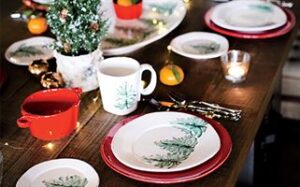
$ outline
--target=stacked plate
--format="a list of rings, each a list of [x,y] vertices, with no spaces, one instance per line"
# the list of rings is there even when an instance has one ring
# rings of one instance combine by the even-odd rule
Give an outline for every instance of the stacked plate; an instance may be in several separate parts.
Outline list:
[[[231,151],[232,143],[229,135],[225,129],[218,123],[210,119],[206,119],[190,114],[178,112],[156,112],[140,116],[135,116],[124,120],[114,126],[104,139],[100,147],[100,152],[103,159],[108,166],[117,172],[123,175],[133,179],[145,182],[165,184],[185,182],[195,180],[203,177],[214,171],[222,165],[228,157]]]
[[[246,0],[240,0],[236,1],[233,1],[215,6],[206,13],[205,17],[205,21],[208,27],[217,32],[227,35],[240,38],[258,39],[263,38],[270,38],[279,36],[283,35],[287,33],[294,27],[295,23],[295,17],[293,13],[289,10],[285,9],[285,10],[273,4],[267,2],[255,0],[250,1]]]

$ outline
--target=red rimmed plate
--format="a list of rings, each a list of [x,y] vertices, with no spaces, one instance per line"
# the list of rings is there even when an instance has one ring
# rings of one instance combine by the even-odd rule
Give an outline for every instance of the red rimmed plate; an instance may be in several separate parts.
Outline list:
[[[33,9],[41,10],[43,11],[47,11],[48,9],[48,5],[42,4],[37,3],[32,1],[33,0],[22,0],[24,5]]]
[[[137,115],[132,117],[125,119],[115,125],[109,132],[104,139],[100,147],[100,152],[101,156],[106,164],[112,169],[117,172],[129,178],[144,182],[154,183],[161,184],[166,184],[186,182],[196,180],[208,175],[220,167],[227,159],[231,152],[232,146],[232,142],[230,136],[226,130],[223,126],[217,122],[213,120],[201,117],[209,123],[215,129],[219,136],[221,140],[221,147],[217,154],[212,158],[204,163],[200,165],[190,169],[178,172],[163,173],[157,172],[147,172],[135,170],[128,167],[119,162],[114,155],[111,148],[111,143],[114,136],[119,129],[124,125],[135,118],[140,117]]]
[[[205,17],[205,22],[208,27],[212,30],[219,33],[229,36],[246,39],[263,39],[272,38],[284,35],[291,31],[294,26],[295,26],[296,20],[294,13],[291,10],[285,9],[284,10],[287,15],[287,23],[283,26],[277,29],[266,31],[267,32],[251,33],[239,32],[225,29],[218,26],[212,22],[211,17],[213,11],[213,7],[206,12]]]

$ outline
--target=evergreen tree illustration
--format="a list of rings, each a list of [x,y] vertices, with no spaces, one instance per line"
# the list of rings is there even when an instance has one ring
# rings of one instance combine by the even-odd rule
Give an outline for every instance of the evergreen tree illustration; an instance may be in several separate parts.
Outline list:
[[[122,109],[120,110],[128,109],[132,107],[136,101],[136,95],[135,90],[134,90],[132,85],[128,85],[128,83],[126,82],[118,88],[117,93],[118,97],[117,100],[117,104],[114,106],[117,108]]]
[[[60,177],[57,179],[52,179],[48,181],[45,180],[41,182],[47,187],[84,187],[88,184],[88,180],[77,175],[73,175],[73,176]]]
[[[194,148],[197,144],[197,138],[192,135],[189,130],[182,129],[185,134],[185,136],[177,138],[178,137],[174,137],[170,140],[168,139],[164,140],[156,141],[153,143],[158,146],[162,149],[167,151],[167,154],[165,155],[160,154],[152,155],[149,157],[144,157],[145,160],[149,163],[154,163],[154,167],[155,166],[162,168],[165,167],[170,168],[178,165],[182,163],[182,161],[186,160],[189,156],[194,150]]]
[[[180,129],[185,135],[181,137],[174,137],[171,139],[167,139],[153,142],[163,150],[167,152],[166,154],[161,154],[151,155],[148,157],[143,157],[148,163],[153,164],[157,167],[162,168],[166,167],[171,168],[176,166],[182,163],[182,161],[186,160],[194,150],[194,149],[198,142],[198,138],[200,138],[202,134],[206,131],[206,123],[205,121],[195,117],[191,117],[187,118],[180,118],[170,124],[174,124],[174,127]]]
[[[206,125],[207,124],[204,120],[194,117],[191,117],[187,118],[182,118],[178,119],[174,122],[171,123],[176,124],[177,124],[191,131],[192,134],[198,138],[205,132],[207,128]]]
[[[44,55],[44,53],[40,50],[36,48],[33,46],[27,46],[24,44],[23,44],[15,51],[10,53],[10,56],[22,57],[23,56],[28,57],[38,55]]]

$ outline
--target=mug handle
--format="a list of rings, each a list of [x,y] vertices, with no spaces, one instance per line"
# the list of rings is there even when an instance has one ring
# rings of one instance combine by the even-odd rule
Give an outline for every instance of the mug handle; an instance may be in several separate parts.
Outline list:
[[[20,128],[29,128],[32,122],[33,118],[28,116],[24,116],[20,117],[18,120],[17,118],[17,123]]]
[[[74,91],[72,92],[75,92],[79,97],[81,95],[83,91],[82,92],[82,88],[76,87],[71,89]]]
[[[141,93],[143,95],[147,95],[151,94],[154,90],[156,86],[157,82],[157,76],[155,71],[151,65],[147,64],[142,64],[140,68],[140,71],[141,77],[144,70],[145,72],[146,70],[150,71],[151,75],[151,77],[149,85],[145,88],[141,88],[140,94]]]

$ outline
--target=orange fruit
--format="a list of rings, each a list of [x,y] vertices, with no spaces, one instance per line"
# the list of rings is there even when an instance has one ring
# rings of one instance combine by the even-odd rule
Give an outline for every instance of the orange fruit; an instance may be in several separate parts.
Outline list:
[[[37,18],[32,18],[28,21],[27,26],[29,31],[33,34],[40,34],[44,33],[47,30],[48,26],[46,18],[42,17],[35,17]]]
[[[117,3],[118,1],[118,5],[125,6],[131,6],[132,5],[131,0],[118,0]]]
[[[181,67],[178,66],[173,64],[168,64],[161,69],[159,73],[160,80],[163,84],[171,86],[177,85],[179,84],[183,81],[184,77],[184,73]]]

